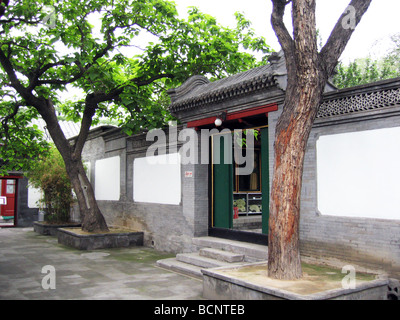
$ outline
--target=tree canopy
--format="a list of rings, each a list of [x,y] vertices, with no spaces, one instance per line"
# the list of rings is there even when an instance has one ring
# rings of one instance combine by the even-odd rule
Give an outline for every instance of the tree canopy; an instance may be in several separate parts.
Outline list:
[[[11,125],[18,120],[17,115],[24,113],[34,118],[40,117],[46,122],[47,130],[65,162],[66,169],[77,197],[82,217],[82,230],[91,231],[108,229],[104,219],[97,205],[93,189],[86,175],[82,162],[82,152],[91,126],[102,118],[111,118],[118,121],[128,134],[142,130],[160,127],[170,119],[166,104],[166,89],[179,85],[191,75],[200,74],[216,79],[255,67],[260,63],[251,53],[257,51],[268,54],[270,50],[264,39],[256,36],[242,14],[236,14],[237,26],[231,30],[219,25],[213,17],[202,13],[195,8],[190,8],[188,20],[180,19],[173,2],[162,0],[67,0],[11,1],[1,0],[0,25],[0,87],[3,98],[0,104],[2,127],[0,133],[0,141],[12,151],[14,144],[10,142]],[[80,131],[73,145],[67,140],[58,122],[58,111],[67,118],[80,123]],[[29,142],[40,140],[36,129],[35,136]],[[4,158],[6,148],[1,148],[0,158]],[[33,148],[29,158],[35,158]],[[76,98],[72,98],[72,92],[76,92]]]
[[[174,3],[161,0],[94,0],[82,2],[77,0],[59,1],[44,0],[36,1],[6,1],[2,6],[4,16],[0,16],[0,88],[3,99],[0,103],[1,130],[0,137],[7,148],[2,148],[0,158],[26,159],[42,152],[45,146],[37,129],[29,124],[29,118],[38,118],[42,112],[33,106],[36,99],[49,101],[65,119],[83,123],[83,132],[102,118],[111,118],[119,123],[129,133],[161,126],[171,119],[167,109],[168,99],[165,93],[168,88],[179,85],[191,75],[202,74],[217,79],[252,68],[263,62],[256,59],[252,53],[258,51],[268,54],[270,50],[264,39],[255,35],[248,20],[240,13],[236,13],[237,27],[230,29],[219,25],[215,18],[201,12],[196,8],[190,8],[187,20],[179,19]],[[95,110],[88,111],[89,102],[96,105]],[[17,149],[21,155],[16,157]]]

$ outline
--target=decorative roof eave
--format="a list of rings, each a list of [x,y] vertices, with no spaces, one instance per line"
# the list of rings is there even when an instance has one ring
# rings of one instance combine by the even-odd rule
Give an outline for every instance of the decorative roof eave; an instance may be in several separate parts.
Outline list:
[[[178,101],[177,103],[172,103],[170,106],[170,111],[174,113],[194,108],[200,107],[211,104],[215,104],[224,101],[236,98],[269,88],[276,87],[278,84],[276,77],[273,75],[265,75],[256,78],[233,85],[232,86],[209,92],[206,92],[195,97],[190,98]]]
[[[188,110],[225,102],[234,99],[245,97],[261,91],[275,88],[285,90],[287,73],[285,60],[283,50],[278,53],[272,53],[268,60],[269,63],[223,79],[211,83],[206,77],[197,75],[190,78],[183,84],[180,87],[167,91],[171,98],[171,104],[169,108],[173,114]]]

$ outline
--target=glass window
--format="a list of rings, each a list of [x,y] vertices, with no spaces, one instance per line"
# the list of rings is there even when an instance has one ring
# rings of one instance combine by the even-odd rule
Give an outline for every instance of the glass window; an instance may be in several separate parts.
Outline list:
[[[6,192],[8,194],[14,194],[15,192],[15,180],[9,179],[7,179]]]

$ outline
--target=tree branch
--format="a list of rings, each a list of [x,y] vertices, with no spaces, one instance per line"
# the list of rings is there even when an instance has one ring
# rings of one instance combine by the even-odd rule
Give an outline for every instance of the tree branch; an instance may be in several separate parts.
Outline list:
[[[43,66],[34,71],[32,75],[29,77],[30,83],[28,87],[28,90],[32,90],[37,87],[35,86],[46,84],[51,84],[47,81],[52,81],[50,80],[40,80],[38,79],[48,70],[58,66],[66,65],[68,63],[65,61],[60,61],[55,63],[50,63]],[[59,81],[60,83],[60,80],[56,80]]]
[[[21,94],[24,93],[26,94],[26,90],[18,79],[15,72],[10,60],[8,58],[4,53],[2,49],[0,47],[0,63],[3,67],[9,78],[11,83],[11,86]]]
[[[34,107],[40,114],[47,125],[47,127],[53,140],[61,154],[69,152],[69,145],[61,128],[58,122],[54,107],[52,103],[49,99],[39,98],[34,95],[30,90],[24,87],[18,79],[10,60],[8,58],[0,48],[0,63],[3,67],[9,78],[11,83],[11,87],[13,87],[25,101],[25,104]]]
[[[272,0],[273,5],[273,9],[271,17],[271,23],[280,44],[286,56],[291,56],[294,51],[294,42],[285,25],[283,21],[283,17],[285,12],[286,5],[292,1],[278,0]]]
[[[104,56],[111,50],[114,48],[112,42],[111,38],[109,34],[107,34],[107,38],[108,38],[106,46],[96,54],[93,58],[91,63],[87,63],[85,66],[79,65],[77,61],[76,64],[80,69],[80,72],[74,75],[70,78],[66,80],[51,79],[47,80],[39,80],[40,76],[46,71],[53,67],[67,64],[64,60],[56,63],[46,65],[38,71],[36,79],[33,79],[31,82],[30,88],[33,88],[39,85],[65,85],[70,84],[78,80],[93,66],[96,61]]]
[[[92,101],[95,94],[89,94],[86,98],[85,103],[85,107],[82,119],[79,133],[75,143],[72,156],[74,160],[80,159],[83,149],[85,143],[87,138],[92,121],[94,115],[97,108],[98,104]]]
[[[19,102],[16,102],[13,108],[13,109],[12,113],[6,116],[1,120],[2,126],[4,129],[5,136],[7,141],[10,139],[8,121],[16,116],[18,112],[20,107],[24,105],[23,104]],[[6,143],[7,145],[7,142]]]
[[[166,78],[171,78],[175,77],[171,74],[160,74],[145,80],[141,80],[140,78],[130,80],[128,83],[127,85],[116,88],[112,90],[108,93],[93,93],[86,96],[85,103],[85,107],[81,123],[81,128],[74,147],[74,156],[77,157],[81,154],[89,131],[92,121],[93,116],[98,108],[98,104],[102,102],[111,101],[118,98],[125,88],[131,86],[129,83],[133,83],[138,87],[147,85],[159,79]]]
[[[160,74],[158,75],[157,75],[145,80],[140,80],[140,78],[131,80],[132,81],[139,87],[141,86],[145,86],[150,84],[155,81],[160,79],[165,78],[173,79],[175,76],[172,74]]]
[[[320,52],[320,55],[322,62],[325,66],[326,71],[328,75],[331,75],[339,59],[359,22],[371,4],[372,0],[352,0],[349,5],[343,13],[336,24],[327,42]]]
[[[135,78],[128,81],[127,84],[116,88],[107,93],[93,93],[93,94],[88,96],[88,97],[91,101],[91,103],[93,103],[97,104],[102,102],[111,101],[119,97],[119,95],[123,92],[124,88],[132,86],[132,82],[135,86],[139,87],[148,85],[152,83],[157,80],[164,78],[170,78],[170,79],[174,78],[174,74],[159,74],[154,76],[147,79],[139,78]]]

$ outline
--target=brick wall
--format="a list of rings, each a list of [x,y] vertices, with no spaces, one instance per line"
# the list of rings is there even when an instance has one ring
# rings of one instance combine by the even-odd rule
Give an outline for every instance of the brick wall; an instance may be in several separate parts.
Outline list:
[[[196,236],[206,236],[208,232],[208,165],[190,164],[181,165],[181,185],[182,189],[181,204],[173,205],[133,202],[133,176],[134,172],[133,167],[134,159],[145,157],[147,149],[153,142],[146,141],[146,135],[144,134],[128,137],[118,131],[111,131],[106,133],[102,132],[90,136],[83,151],[83,158],[86,163],[90,163],[90,177],[92,185],[95,186],[95,169],[97,160],[116,156],[120,156],[121,193],[119,201],[98,201],[99,206],[109,225],[126,227],[144,232],[144,241],[146,246],[154,247],[158,250],[175,253],[193,251],[192,238]],[[168,144],[167,153],[172,148],[179,148],[182,144],[173,144]],[[186,172],[193,173],[189,177],[185,177]]]
[[[381,269],[397,276],[400,276],[400,215],[398,220],[390,220],[366,218],[352,218],[321,215],[318,211],[317,196],[316,157],[316,144],[319,136],[376,129],[396,127],[400,126],[400,105],[384,109],[333,117],[317,120],[309,138],[305,160],[303,176],[300,229],[301,249],[302,255],[314,258],[336,259],[341,261],[374,269]]]

